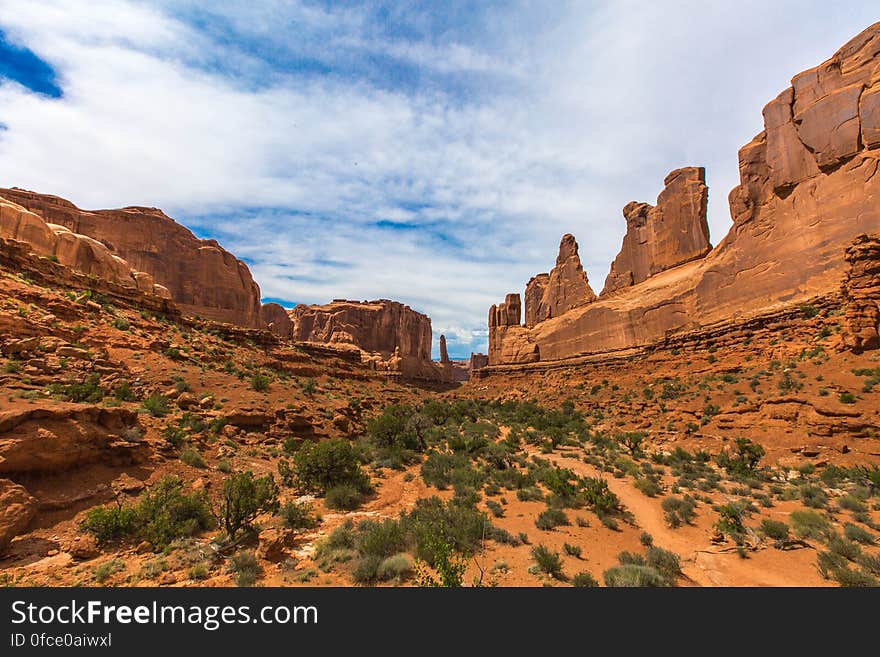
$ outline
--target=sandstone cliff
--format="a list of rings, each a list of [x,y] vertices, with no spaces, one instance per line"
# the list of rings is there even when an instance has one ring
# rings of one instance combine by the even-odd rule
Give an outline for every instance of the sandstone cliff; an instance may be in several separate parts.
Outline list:
[[[113,253],[103,244],[89,237],[72,232],[63,226],[47,223],[43,218],[0,196],[0,238],[25,243],[33,253],[92,277],[126,288],[131,288],[163,298],[170,299],[170,292],[163,286],[157,285],[148,273],[132,270],[128,262]]]
[[[246,265],[212,240],[201,240],[156,208],[131,207],[115,210],[83,211],[65,199],[17,189],[0,189],[0,196],[38,215],[50,224],[57,225],[101,243],[116,258],[125,260],[133,269],[150,275],[154,281],[168,289],[173,299],[183,312],[218,321],[249,327],[263,327],[259,289]],[[43,238],[28,233],[22,239],[33,244]],[[102,271],[95,276],[114,275],[112,271]],[[62,237],[65,245],[73,243],[69,237]],[[76,256],[87,261],[90,256]]]
[[[432,330],[430,318],[401,303],[389,300],[355,301],[339,299],[324,305],[298,305],[288,311],[292,324],[291,337],[296,341],[343,345],[351,345],[365,352],[365,359],[377,369],[415,378],[444,380],[443,370],[431,361]]]
[[[276,303],[266,303],[261,306],[261,318],[269,330],[280,337],[289,339],[292,335],[293,329],[293,324],[285,308]]]
[[[880,348],[880,236],[860,235],[846,253],[846,258],[849,268],[843,287],[846,309],[843,334],[844,345],[854,351],[859,352],[868,349]]]
[[[653,267],[657,273],[628,287],[617,287],[622,271],[632,269],[621,264],[610,277],[613,293],[526,328],[494,308],[490,312],[489,364],[567,359],[582,354],[614,351],[655,342],[672,333],[760,313],[837,291],[848,267],[843,254],[858,235],[880,231],[880,176],[876,176],[880,154],[880,22],[845,44],[828,62],[794,77],[792,85],[764,108],[764,130],[739,151],[740,183],[729,195],[734,224],[726,237],[707,256],[667,268]],[[704,193],[699,180],[691,180],[694,191],[687,215],[699,221]],[[682,254],[700,252],[700,240],[692,240]],[[677,244],[673,236],[663,235],[661,241]]]
[[[672,171],[664,181],[665,188],[658,197],[656,207],[646,203],[632,202],[624,206],[623,213],[626,220],[627,229],[620,252],[612,264],[602,294],[639,283],[660,272],[706,255],[710,250],[707,216],[708,188],[705,183],[705,169],[695,167],[688,167]]]
[[[579,257],[578,245],[573,235],[565,234],[561,241],[555,267],[547,274],[539,274],[530,281],[525,291],[525,310],[526,326],[532,327],[537,323],[560,315],[572,309],[594,301],[596,296],[590,286]]]

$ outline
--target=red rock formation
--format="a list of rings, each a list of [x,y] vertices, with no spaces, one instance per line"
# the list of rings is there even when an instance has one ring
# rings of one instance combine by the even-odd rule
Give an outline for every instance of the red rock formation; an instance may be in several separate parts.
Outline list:
[[[327,305],[298,305],[288,312],[293,324],[292,336],[295,341],[341,345],[352,345],[365,352],[365,359],[373,363],[376,369],[401,374],[407,377],[437,380],[446,380],[442,369],[431,360],[432,334],[430,318],[401,303],[388,300],[366,301],[362,302],[338,299]]]
[[[556,265],[549,274],[539,274],[530,281],[526,288],[525,301],[526,326],[532,327],[537,323],[560,315],[572,309],[594,301],[596,297],[590,286],[579,257],[577,242],[572,235],[566,233],[561,240]]]
[[[298,305],[288,312],[293,323],[293,340],[310,342],[353,344],[365,351],[391,356],[397,348],[401,357],[413,357],[423,360],[430,360],[432,335],[430,318],[401,303],[388,300],[379,300],[366,302],[335,300],[327,305]]]
[[[290,338],[293,331],[293,324],[285,308],[276,303],[268,303],[261,306],[261,316],[263,321],[267,326],[270,331],[282,338]]]
[[[867,349],[880,348],[880,236],[860,235],[846,252],[846,260],[850,267],[843,285],[843,292],[846,303],[846,313],[842,335],[845,346],[857,353]]]
[[[535,276],[527,283],[524,296],[525,314],[525,326],[532,327],[542,320],[539,316],[539,310],[551,276],[547,273],[542,273]]]
[[[37,502],[24,487],[7,479],[0,479],[0,555],[16,535],[24,532],[37,511]]]
[[[43,218],[0,196],[0,238],[26,243],[36,255],[43,256],[82,273],[119,286],[135,289],[164,298],[171,298],[168,289],[155,284],[149,274],[132,270],[126,261],[110,252],[105,245],[86,236],[74,233],[62,226],[47,223]]]
[[[520,294],[511,293],[506,295],[505,302],[491,307],[489,311],[489,364],[500,364],[510,362],[533,362],[540,359],[538,348],[530,338],[528,329],[520,325],[521,311]]]
[[[639,283],[662,271],[704,256],[711,250],[707,220],[708,188],[705,183],[705,169],[696,167],[689,167],[672,171],[664,181],[665,188],[658,197],[656,207],[645,203],[631,202],[625,206],[623,212],[627,225],[627,229],[620,252],[612,264],[602,294]]]
[[[115,210],[83,211],[64,199],[17,189],[0,189],[0,195],[40,216],[47,222],[65,227],[72,232],[87,236],[104,244],[113,255],[123,259],[135,270],[149,274],[159,284],[167,288],[183,312],[213,320],[242,326],[262,328],[264,324],[260,313],[260,292],[246,265],[212,240],[201,240],[156,208],[131,207]],[[37,236],[24,238],[29,242],[40,241]]]
[[[490,364],[561,360],[582,354],[606,352],[654,343],[676,332],[763,313],[825,294],[836,294],[847,268],[844,252],[858,235],[880,231],[880,176],[875,175],[880,163],[880,22],[850,41],[825,63],[794,78],[791,86],[764,109],[765,129],[739,151],[740,183],[729,195],[734,224],[727,236],[706,256],[668,269],[529,328],[503,327],[490,321]]]
[[[470,358],[468,364],[468,370],[471,372],[478,369],[488,366],[489,362],[488,356],[486,354],[478,353],[471,353]]]
[[[440,346],[440,363],[446,363],[450,362],[447,347],[445,335],[441,335],[439,340]]]

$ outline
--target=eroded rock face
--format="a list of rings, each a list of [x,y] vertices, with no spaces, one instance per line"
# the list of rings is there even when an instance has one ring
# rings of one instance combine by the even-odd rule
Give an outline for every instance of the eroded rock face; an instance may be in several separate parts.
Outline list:
[[[63,226],[47,223],[43,218],[0,196],[0,238],[26,243],[35,254],[50,258],[64,266],[111,283],[140,290],[164,298],[171,298],[168,290],[162,286],[156,285],[151,276],[144,272],[133,271],[128,262],[111,252],[104,244],[84,235],[74,233]]]
[[[842,335],[844,344],[848,348],[856,352],[872,349],[880,348],[880,236],[860,235],[846,252],[846,259],[850,267],[843,285],[843,292],[846,303],[846,313]]]
[[[0,195],[45,220],[103,244],[112,255],[125,260],[133,270],[149,274],[155,282],[169,290],[172,297],[183,312],[208,319],[254,328],[263,328],[259,289],[246,265],[212,240],[200,240],[189,230],[175,222],[160,210],[154,208],[132,207],[115,210],[83,211],[64,199],[17,189],[0,189]],[[26,228],[22,239],[33,244],[44,238],[40,231]],[[88,259],[88,255],[76,257]]]
[[[710,250],[707,216],[708,188],[705,183],[705,169],[696,167],[689,167],[672,171],[664,181],[665,188],[658,197],[656,207],[646,203],[631,202],[625,206],[623,212],[627,225],[627,229],[620,252],[612,264],[602,294],[639,283],[660,272],[706,255]]]
[[[440,346],[440,363],[446,363],[450,362],[447,347],[445,335],[441,335],[439,340]]]
[[[594,301],[596,296],[590,286],[578,254],[578,244],[572,234],[565,234],[561,241],[555,267],[547,274],[540,274],[533,278],[527,286],[525,296],[525,308],[526,326],[532,327],[539,322],[558,316],[572,309]]]
[[[397,348],[401,357],[414,357],[424,360],[430,360],[432,335],[430,318],[413,310],[408,306],[391,300],[380,300],[364,302],[335,299],[332,303],[324,305],[296,305],[289,313],[293,325],[292,334],[294,340],[310,342],[353,344],[365,351],[379,353],[386,356],[392,355]]]
[[[1,555],[13,538],[26,530],[30,522],[37,512],[37,502],[24,487],[7,479],[0,479],[0,553]]]
[[[265,323],[270,331],[282,338],[290,338],[293,330],[293,324],[284,307],[276,303],[267,303],[262,305],[261,310],[262,319]]]
[[[124,465],[136,462],[142,457],[143,445],[125,438],[126,431],[137,426],[137,412],[128,409],[64,404],[43,408],[39,407],[0,413],[0,475],[27,473],[54,473],[75,467],[98,462],[109,464]]]
[[[827,294],[836,294],[849,266],[843,255],[858,235],[880,232],[880,178],[877,174],[880,152],[880,22],[848,42],[827,62],[792,79],[792,86],[768,104],[763,113],[765,129],[739,151],[740,184],[729,195],[733,225],[726,238],[705,256],[652,274],[640,282],[628,278],[629,267],[615,266],[609,289],[615,292],[528,328],[507,327],[493,331],[490,320],[490,364],[561,360],[584,354],[601,353],[654,343],[676,332],[722,322],[738,321]],[[634,219],[647,221],[651,210],[639,205],[628,207]],[[690,208],[702,206],[701,183],[689,176],[696,189]]]

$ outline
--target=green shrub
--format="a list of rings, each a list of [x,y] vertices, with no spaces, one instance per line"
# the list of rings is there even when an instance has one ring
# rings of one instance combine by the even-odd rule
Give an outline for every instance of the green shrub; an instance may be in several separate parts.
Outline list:
[[[564,543],[563,548],[565,553],[570,556],[580,559],[582,558],[582,547],[574,545],[568,543]]]
[[[324,495],[328,489],[341,484],[350,484],[363,493],[370,492],[369,479],[362,469],[359,456],[349,441],[340,438],[313,442],[305,442],[292,457],[297,484],[305,491]]]
[[[252,389],[256,391],[261,392],[268,390],[271,381],[267,375],[260,373],[254,373],[250,378],[250,384]]]
[[[136,525],[136,509],[130,506],[105,507],[101,506],[88,510],[80,527],[94,535],[99,542],[109,542],[132,534]]]
[[[499,503],[493,500],[487,500],[485,504],[494,517],[498,518],[502,518],[505,512],[504,507]]]
[[[840,556],[849,561],[854,561],[860,556],[861,552],[859,545],[839,535],[834,535],[829,539],[828,544],[829,551]]]
[[[194,565],[188,570],[187,575],[189,579],[196,580],[203,580],[207,579],[209,572],[207,565],[203,563],[199,563]]]
[[[645,565],[629,564],[622,564],[608,569],[603,574],[603,578],[607,587],[662,587],[666,585],[664,578],[655,569]]]
[[[308,378],[302,385],[302,389],[305,394],[310,395],[314,394],[317,390],[317,381],[313,378]]]
[[[857,588],[876,587],[880,586],[880,581],[870,573],[859,570],[852,570],[845,567],[841,567],[831,571],[831,576],[841,587],[852,588]]]
[[[286,527],[293,529],[311,529],[317,526],[320,520],[314,513],[311,505],[307,503],[298,503],[290,501],[280,508],[280,514]]]
[[[592,509],[600,516],[617,514],[622,512],[622,506],[618,497],[609,488],[607,483],[604,479],[587,477],[583,479],[585,499]]]
[[[652,546],[648,548],[646,555],[646,564],[661,575],[668,586],[674,586],[677,577],[681,575],[680,557],[673,552],[661,548]]]
[[[563,579],[563,574],[562,570],[563,564],[559,553],[551,550],[543,544],[535,545],[531,550],[531,555],[535,562],[539,570],[556,579]]]
[[[96,373],[88,375],[81,383],[72,383],[67,385],[59,384],[52,384],[48,386],[48,390],[53,396],[58,397],[67,401],[78,403],[98,403],[105,397],[105,389],[100,384],[100,375]]]
[[[655,497],[661,493],[662,493],[662,488],[659,482],[654,477],[640,477],[634,483],[635,487],[648,497]]]
[[[816,512],[808,510],[799,510],[791,513],[790,518],[792,527],[796,536],[803,539],[811,539],[820,540],[826,538],[829,534],[831,530],[831,526],[828,520],[824,517]]]
[[[376,571],[376,578],[381,581],[388,581],[392,580],[399,581],[403,581],[409,578],[413,573],[413,565],[409,557],[404,554],[400,554],[388,557],[381,562]]]
[[[725,450],[716,457],[716,462],[730,474],[736,476],[743,476],[748,475],[754,472],[760,460],[765,454],[764,448],[760,445],[744,437],[736,438],[734,448],[732,452]]]
[[[535,521],[535,525],[542,530],[549,531],[558,526],[569,525],[570,523],[565,513],[560,509],[554,507],[550,507],[538,515]]]
[[[820,487],[812,484],[807,484],[799,487],[799,492],[801,499],[805,506],[816,508],[826,508],[828,499],[826,492]]]
[[[457,588],[462,586],[464,574],[467,567],[467,562],[460,553],[456,553],[451,542],[444,540],[435,534],[429,534],[422,545],[422,550],[431,555],[433,567],[436,573],[436,577],[417,563],[416,568],[418,576],[418,584],[422,587],[438,587]]]
[[[177,539],[192,535],[213,525],[213,520],[206,495],[202,492],[185,493],[183,483],[178,477],[170,476],[161,480],[149,488],[143,495],[136,508],[136,514],[138,526],[136,532],[139,537],[150,542],[155,548],[162,549]]]
[[[114,396],[117,401],[125,402],[134,400],[134,394],[128,381],[121,381],[114,390]]]
[[[143,409],[147,411],[152,417],[161,417],[167,415],[170,411],[169,403],[166,397],[158,393],[154,393],[143,400],[142,405]]]
[[[181,450],[180,456],[180,460],[184,463],[192,467],[199,468],[206,468],[206,463],[198,450],[192,446],[188,446]]]
[[[853,393],[848,392],[844,392],[839,395],[839,402],[846,404],[856,404],[857,399]]]
[[[873,545],[876,541],[876,537],[861,526],[850,523],[846,523],[844,526],[844,536],[851,541],[867,545]]]
[[[786,540],[789,536],[789,527],[785,522],[769,519],[763,519],[760,525],[760,529],[764,535],[773,540]]]
[[[599,585],[598,581],[589,573],[585,571],[583,571],[574,575],[571,579],[572,586],[577,587],[598,587]]]
[[[325,503],[328,508],[336,510],[346,511],[350,511],[359,507],[363,500],[363,495],[360,490],[351,484],[344,483],[333,486],[326,491],[325,498]]]
[[[100,584],[102,584],[114,574],[123,570],[125,566],[123,560],[115,559],[102,564],[95,569],[94,576],[95,580]]]
[[[279,507],[278,494],[278,487],[271,475],[256,478],[251,471],[230,475],[225,479],[219,509],[219,517],[229,540],[233,542],[240,530],[249,528],[258,515],[265,512],[276,513]]]
[[[229,570],[235,575],[236,581],[236,585],[240,587],[249,587],[253,585],[262,573],[262,569],[258,561],[252,552],[239,552],[230,559]]]
[[[691,497],[686,494],[683,498],[673,497],[667,497],[662,501],[661,506],[667,523],[670,527],[675,528],[692,524],[696,515],[694,511],[696,507],[696,501]]]

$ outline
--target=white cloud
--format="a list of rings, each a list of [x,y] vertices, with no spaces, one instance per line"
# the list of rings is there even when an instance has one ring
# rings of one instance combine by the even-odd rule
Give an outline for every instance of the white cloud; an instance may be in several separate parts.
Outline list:
[[[574,232],[594,288],[601,288],[624,231],[621,209],[628,200],[654,200],[669,169],[690,164],[707,166],[713,241],[719,241],[729,225],[726,195],[737,182],[736,153],[761,127],[761,108],[801,70],[817,64],[873,20],[870,3],[779,2],[771,3],[639,2],[516,4],[470,20],[467,30],[418,38],[388,35],[364,6],[329,9],[303,2],[145,3],[117,0],[94,2],[0,0],[0,26],[11,39],[32,49],[56,69],[65,97],[51,100],[8,82],[0,85],[0,183],[63,195],[88,208],[139,204],[159,206],[248,259],[265,296],[320,303],[334,297],[399,299],[431,315],[436,335],[446,331],[453,354],[484,347],[486,308],[552,265],[560,234]],[[374,60],[402,65],[400,81],[393,70],[366,70]],[[222,21],[190,23],[181,18],[192,14]],[[285,69],[284,59],[321,65]],[[394,20],[421,18],[410,6]],[[380,220],[404,225],[399,231],[375,226]]]

